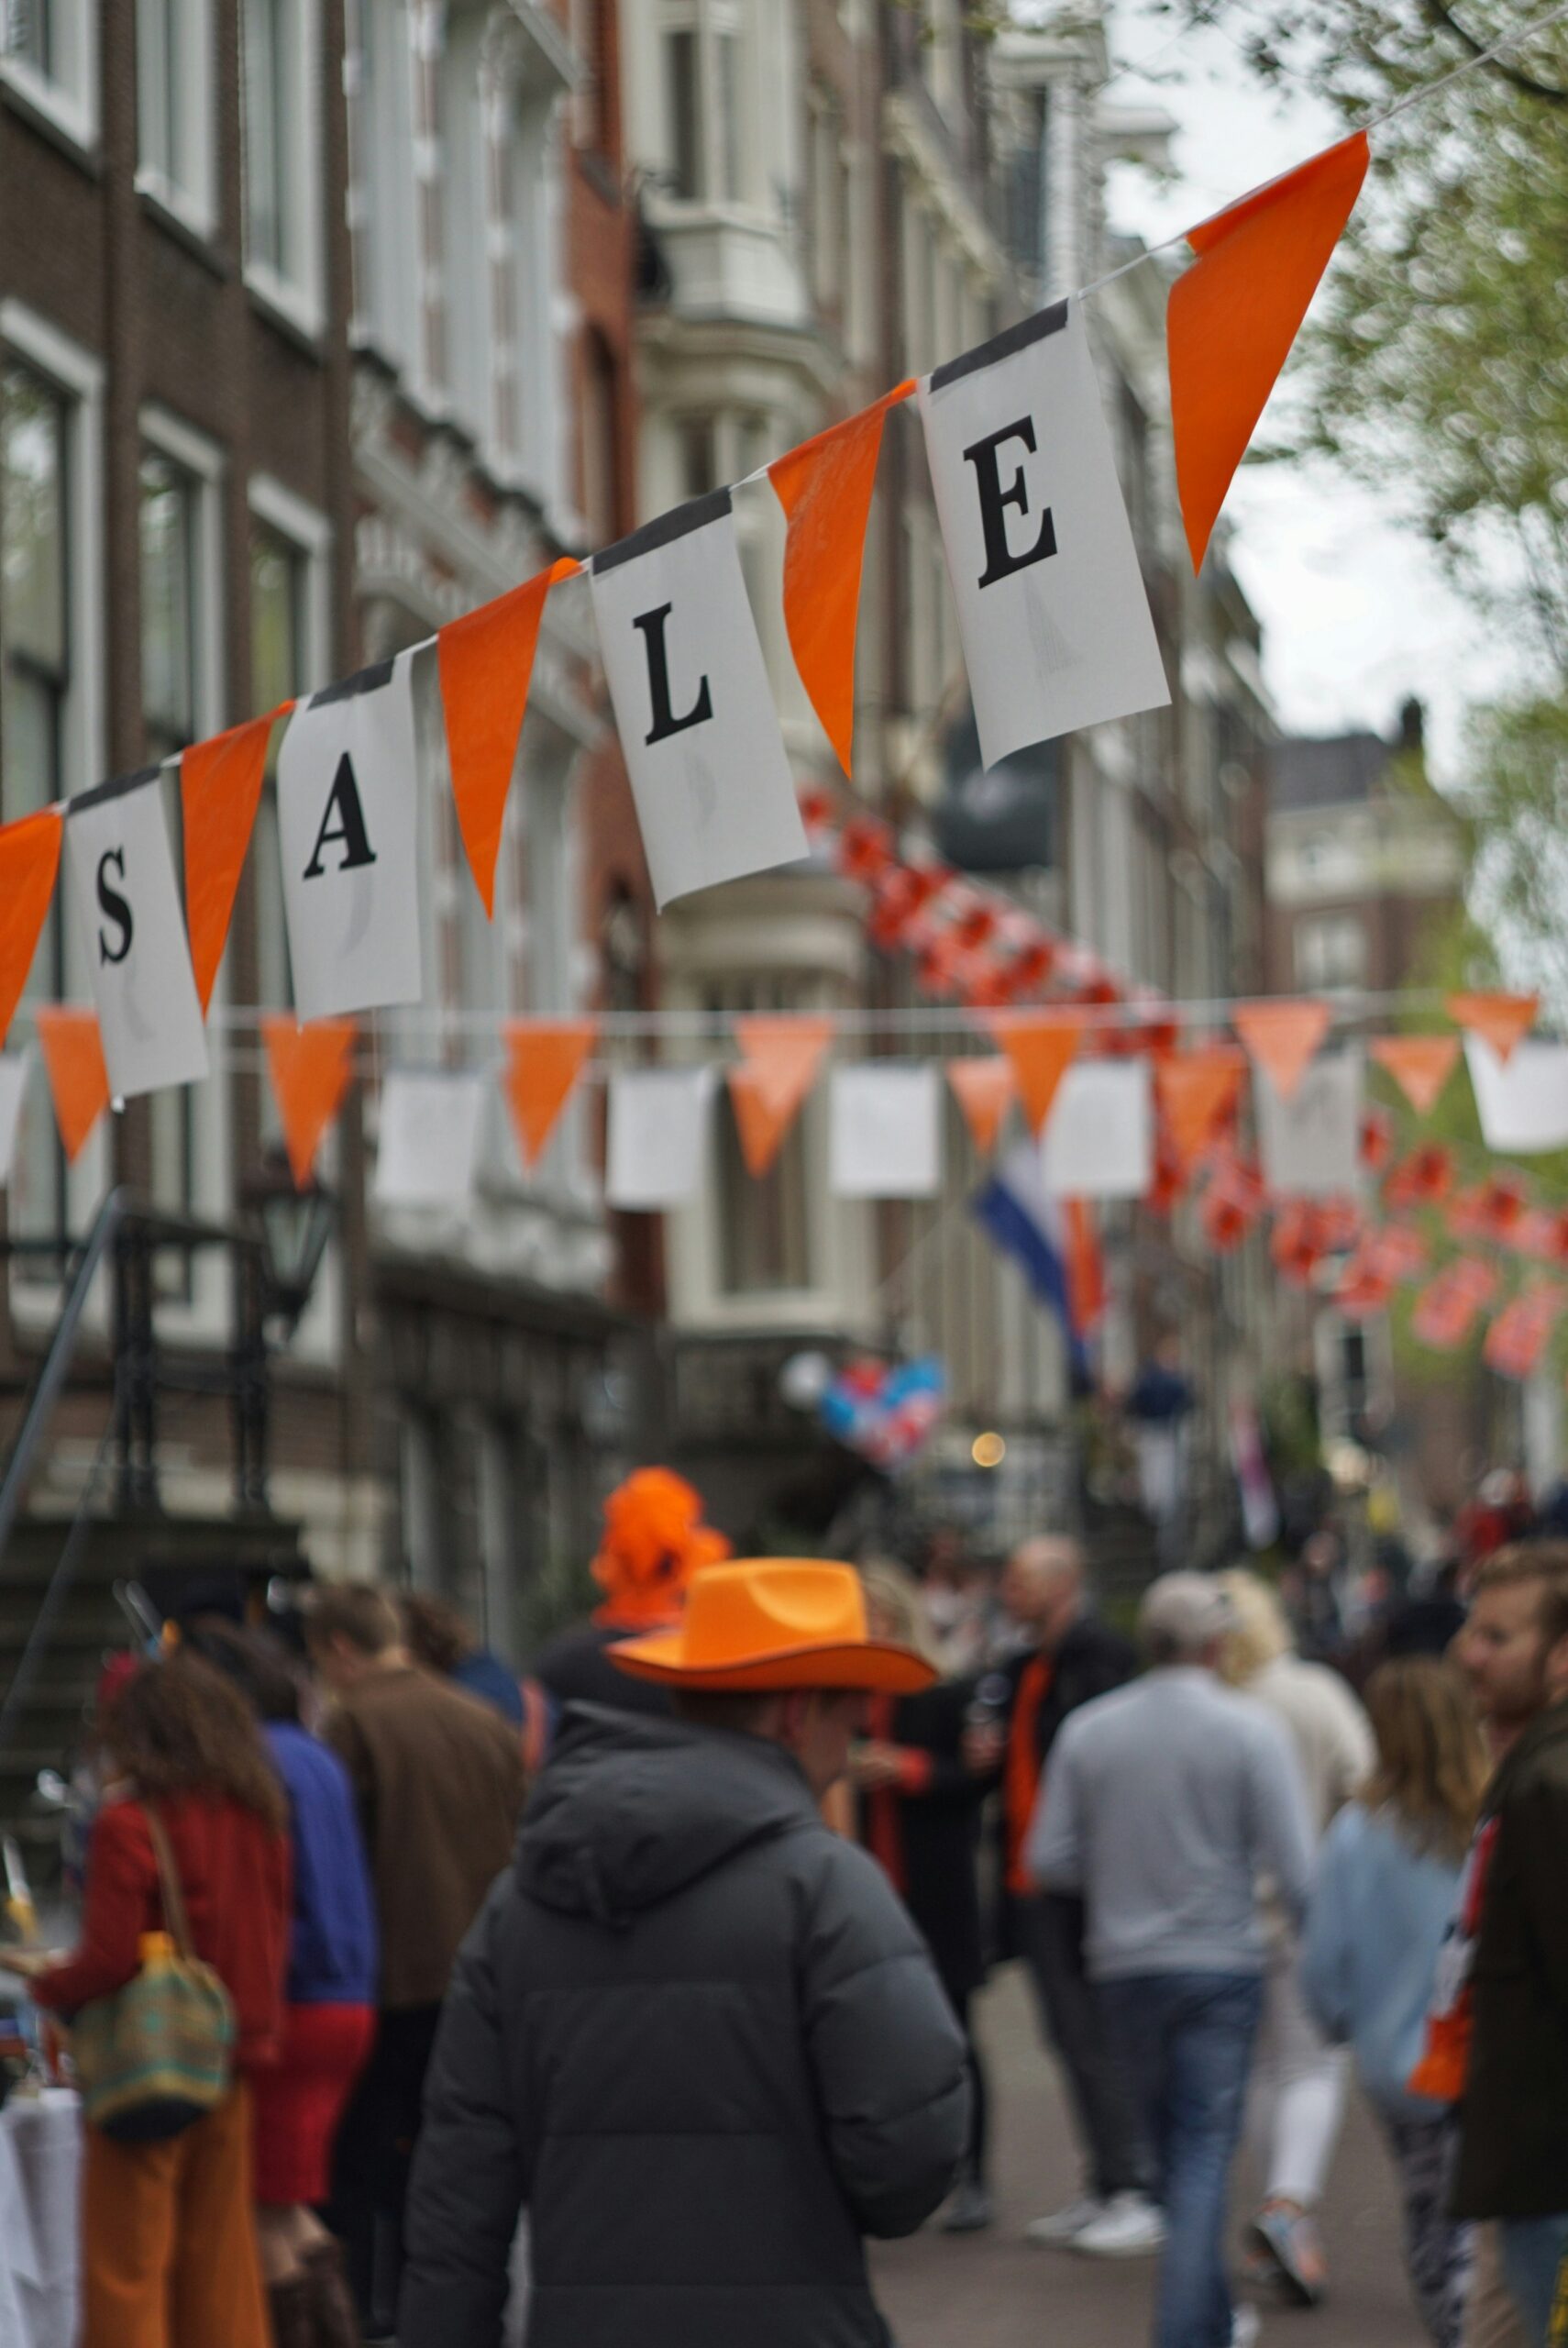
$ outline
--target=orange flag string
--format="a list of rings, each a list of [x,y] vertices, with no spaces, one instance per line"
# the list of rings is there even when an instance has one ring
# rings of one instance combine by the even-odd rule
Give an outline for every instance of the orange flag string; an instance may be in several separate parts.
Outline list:
[[[1198,570],[1223,500],[1360,191],[1370,159],[1365,134],[1358,132],[1187,232],[1197,259],[1173,286],[1167,309],[1167,345],[1178,491],[1194,570]]]
[[[0,827],[0,1043],[5,1039],[25,985],[52,897],[64,825],[61,810],[51,807]]]
[[[1282,1100],[1291,1100],[1329,1030],[1332,1014],[1327,1003],[1303,999],[1276,1001],[1264,1000],[1235,1005],[1231,1021],[1254,1064],[1265,1072]]]
[[[911,378],[854,415],[788,452],[767,469],[788,521],[783,578],[783,606],[788,634],[801,681],[848,778],[851,772],[854,722],[855,648],[866,533],[886,412],[914,391]]]
[[[1063,1078],[1077,1052],[1086,1022],[1068,1013],[1029,1018],[1000,1014],[991,1021],[991,1032],[1011,1063],[1018,1095],[1031,1131],[1038,1136],[1043,1130]]]
[[[1219,1136],[1235,1107],[1246,1065],[1245,1056],[1233,1047],[1220,1044],[1155,1061],[1154,1070],[1157,1102],[1169,1138],[1184,1174]]]
[[[97,1016],[93,1010],[64,1004],[39,1004],[34,1014],[61,1138],[69,1163],[74,1164],[111,1098]]]
[[[437,634],[437,659],[453,792],[465,850],[488,917],[492,917],[495,873],[506,803],[523,725],[545,602],[550,586],[581,570],[577,560],[564,557],[516,588],[442,627]]]
[[[510,1024],[503,1031],[508,1058],[502,1081],[525,1168],[531,1171],[542,1154],[598,1038],[598,1024],[592,1019],[571,1022],[521,1021]]]
[[[946,1076],[966,1119],[976,1150],[982,1157],[990,1156],[1008,1109],[1018,1094],[1011,1061],[1005,1054],[992,1057],[966,1057],[946,1062]]]
[[[1369,1056],[1396,1081],[1418,1117],[1430,1114],[1447,1083],[1459,1056],[1459,1039],[1452,1036],[1400,1036],[1374,1038],[1368,1044]]]
[[[1458,1025],[1486,1042],[1505,1065],[1511,1057],[1515,1047],[1534,1024],[1540,1007],[1537,994],[1522,995],[1498,991],[1455,993],[1447,997],[1446,1010]]]
[[[727,1071],[727,1080],[743,1153],[750,1174],[758,1179],[769,1169],[815,1077],[834,1030],[830,1018],[757,1016],[734,1019],[732,1024],[743,1055],[742,1063]]]
[[[193,968],[203,1013],[206,1013],[227,936],[237,888],[259,803],[271,727],[294,706],[290,700],[270,714],[187,748],[182,755],[180,775],[184,857],[186,917]]]
[[[301,1027],[291,1015],[270,1015],[260,1022],[273,1093],[283,1126],[285,1144],[295,1186],[303,1190],[309,1183],[321,1141],[337,1113],[353,1073],[352,1057],[359,1026],[353,1018],[324,1019]]]

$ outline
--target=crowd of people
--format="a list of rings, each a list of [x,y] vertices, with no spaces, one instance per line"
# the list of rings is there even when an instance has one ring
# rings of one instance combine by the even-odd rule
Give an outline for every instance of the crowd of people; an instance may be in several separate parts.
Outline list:
[[[4,1952],[43,2011],[105,2015],[175,1955],[224,1993],[222,2077],[171,2121],[168,2080],[119,2082],[114,2111],[88,2092],[82,2232],[83,2348],[490,2348],[525,2336],[530,2348],[886,2348],[866,2238],[997,2224],[979,1992],[996,1965],[1021,1961],[1077,2144],[1080,2188],[1026,2229],[1043,2254],[1155,2260],[1154,2348],[1224,2348],[1257,2338],[1260,2298],[1315,2308],[1332,2286],[1320,2210],[1354,2076],[1397,2172],[1411,2301],[1436,2348],[1549,2348],[1568,2336],[1568,1542],[1506,1537],[1357,1645],[1354,1676],[1323,1659],[1321,1589],[1298,1604],[1251,1571],[1158,1573],[1123,1634],[1098,1612],[1077,1542],[1042,1532],[987,1576],[944,1534],[919,1564],[734,1558],[681,1479],[645,1469],[609,1501],[594,1617],[550,1641],[521,1680],[436,1601],[341,1582],[310,1592],[293,1647],[272,1629],[199,1612],[105,1673],[94,1725],[96,1803],[72,1953]],[[1257,2195],[1232,2244],[1234,2165],[1246,2144]],[[1253,2296],[1232,2297],[1232,2247]]]

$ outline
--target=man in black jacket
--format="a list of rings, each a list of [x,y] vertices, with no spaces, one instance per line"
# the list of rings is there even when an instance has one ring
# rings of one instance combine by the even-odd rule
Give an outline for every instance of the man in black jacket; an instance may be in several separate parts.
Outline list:
[[[1066,2075],[1085,2156],[1086,2187],[1065,2210],[1032,2222],[1028,2235],[1037,2244],[1116,2257],[1153,2254],[1163,2242],[1163,2220],[1150,2195],[1154,2168],[1130,2081],[1104,2032],[1098,1998],[1087,1977],[1083,1954],[1084,1911],[1080,1898],[1041,1893],[1029,1880],[1021,1855],[1053,1744],[1065,1720],[1080,1706],[1126,1682],[1137,1668],[1134,1649],[1089,1611],[1083,1551],[1069,1535],[1028,1539],[1007,1560],[999,1592],[1004,1608],[1030,1642],[1006,1667],[1010,1689],[1000,1773],[1010,1944],[1023,1958],[1033,1981],[1043,2028]]]
[[[1515,1544],[1495,1554],[1477,1577],[1474,1606],[1457,1649],[1485,1713],[1505,1729],[1506,1750],[1487,1794],[1470,1867],[1480,1874],[1477,1929],[1468,1956],[1473,2029],[1463,2104],[1454,2212],[1461,2217],[1497,2221],[1502,2269],[1533,2348],[1545,2348],[1559,2277],[1568,2261],[1568,1542]]]
[[[924,1947],[874,1860],[823,1823],[820,1800],[845,1771],[867,1689],[911,1693],[935,1675],[907,1649],[867,1639],[858,1579],[844,1567],[775,1559],[703,1568],[694,1576],[679,1628],[618,1646],[617,1665],[670,1688],[678,1711],[670,1721],[587,1707],[571,1709],[524,1824],[512,1873],[499,1880],[459,1959],[432,2067],[412,2198],[411,2259],[398,2332],[402,2348],[492,2348],[500,2337],[510,2245],[523,2208],[531,2218],[530,2348],[885,2348],[889,2336],[869,2288],[861,2237],[912,2232],[948,2192],[964,2148],[969,2110],[964,2045]]]

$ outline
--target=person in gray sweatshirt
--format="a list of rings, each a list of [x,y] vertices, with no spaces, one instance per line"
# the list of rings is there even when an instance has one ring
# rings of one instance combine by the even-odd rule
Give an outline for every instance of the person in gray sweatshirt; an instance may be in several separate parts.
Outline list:
[[[1229,2174],[1241,2127],[1248,2073],[1261,2010],[1265,1952],[1256,1903],[1263,1881],[1294,1921],[1304,1914],[1313,1871],[1313,1840],[1299,1769],[1278,1724],[1259,1704],[1223,1687],[1215,1671],[1233,1612],[1223,1589],[1208,1576],[1181,1572],[1160,1577],[1142,1600],[1138,1629],[1152,1668],[1143,1678],[1086,1705],[1066,1722],[1052,1753],[1025,1851],[1030,1876],[1043,1888],[1080,1893],[1087,1910],[1086,1965],[1145,2111],[1160,2160],[1167,2232],[1156,2298],[1154,2348],[1241,2348],[1257,2336],[1255,2312],[1232,2307],[1223,2253]]]

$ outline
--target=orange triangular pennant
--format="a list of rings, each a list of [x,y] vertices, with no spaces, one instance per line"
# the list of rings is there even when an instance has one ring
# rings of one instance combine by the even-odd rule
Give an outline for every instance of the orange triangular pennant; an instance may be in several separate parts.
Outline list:
[[[582,568],[574,559],[563,558],[517,587],[438,630],[437,660],[453,792],[465,850],[488,917],[493,914],[494,880],[505,808],[524,720],[544,604],[550,586]]]
[[[1231,1023],[1255,1066],[1263,1069],[1284,1102],[1291,1100],[1331,1026],[1332,1015],[1330,1005],[1306,998],[1239,1003],[1232,1011]]]
[[[228,933],[236,894],[259,804],[271,727],[294,706],[288,701],[273,712],[186,748],[182,755],[180,779],[182,824],[187,928],[193,972],[204,1017]]]
[[[1463,1028],[1485,1041],[1504,1065],[1510,1059],[1515,1047],[1533,1025],[1539,1010],[1539,995],[1522,995],[1501,991],[1452,993],[1445,1002],[1449,1015]]]
[[[97,1016],[93,1010],[63,1004],[38,1004],[35,1013],[38,1036],[48,1076],[58,1126],[68,1162],[74,1163],[111,1098]]]
[[[1373,1038],[1368,1045],[1369,1056],[1392,1077],[1419,1117],[1430,1115],[1447,1082],[1459,1056],[1459,1038],[1450,1036],[1399,1036]]]
[[[1167,346],[1178,492],[1194,569],[1200,567],[1214,522],[1363,183],[1370,156],[1365,133],[1357,133],[1187,231],[1187,241],[1198,257],[1171,289],[1167,313]]]
[[[63,825],[61,809],[50,807],[0,827],[0,1044],[5,1039],[29,972],[40,932],[49,912],[57,873]]]
[[[1184,1174],[1217,1138],[1233,1111],[1247,1062],[1242,1052],[1223,1043],[1155,1061],[1154,1071],[1158,1104],[1168,1137]]]
[[[834,1022],[829,1018],[758,1016],[735,1018],[732,1025],[745,1058],[726,1074],[745,1160],[751,1174],[758,1179],[769,1169],[812,1082],[834,1034]]]
[[[849,418],[790,450],[768,466],[768,474],[788,520],[783,574],[783,607],[788,633],[800,678],[847,777],[851,774],[856,626],[865,538],[886,412],[915,388],[911,380]]]
[[[569,1022],[523,1021],[509,1024],[502,1032],[508,1057],[502,1081],[525,1168],[531,1170],[539,1158],[594,1047],[599,1032],[595,1020]]]
[[[359,1026],[353,1018],[323,1019],[301,1027],[290,1014],[264,1016],[261,1030],[273,1092],[282,1124],[287,1152],[295,1186],[302,1190],[309,1184],[320,1143],[337,1113],[353,1072],[352,1056]]]
[[[1005,1055],[990,1057],[970,1057],[947,1061],[946,1077],[964,1114],[977,1152],[986,1157],[992,1151],[1008,1109],[1018,1094],[1011,1059]]]
[[[1077,1049],[1086,1022],[1069,1013],[1029,1018],[999,1016],[991,1023],[991,1032],[1005,1051],[1012,1067],[1018,1095],[1030,1130],[1037,1135],[1043,1132],[1062,1080]]]

